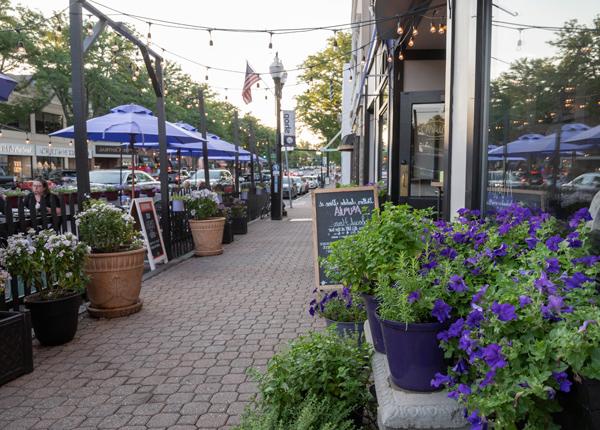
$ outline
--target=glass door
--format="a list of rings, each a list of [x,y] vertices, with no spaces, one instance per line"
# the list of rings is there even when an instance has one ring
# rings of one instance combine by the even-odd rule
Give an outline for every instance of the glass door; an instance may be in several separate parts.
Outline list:
[[[439,92],[416,92],[402,94],[401,98],[400,129],[400,145],[399,149],[400,161],[400,183],[399,190],[400,194],[399,203],[407,203],[417,208],[432,207],[441,212],[442,208],[442,199],[440,193],[443,188],[445,161],[444,135],[445,127],[445,104],[441,99],[443,95]]]

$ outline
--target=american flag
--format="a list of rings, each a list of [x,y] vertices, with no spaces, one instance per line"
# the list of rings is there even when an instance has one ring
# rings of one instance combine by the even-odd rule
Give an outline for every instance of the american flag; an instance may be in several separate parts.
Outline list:
[[[257,74],[247,62],[246,69],[245,79],[243,87],[242,95],[243,99],[246,104],[250,103],[252,100],[251,87],[261,79],[259,74]]]

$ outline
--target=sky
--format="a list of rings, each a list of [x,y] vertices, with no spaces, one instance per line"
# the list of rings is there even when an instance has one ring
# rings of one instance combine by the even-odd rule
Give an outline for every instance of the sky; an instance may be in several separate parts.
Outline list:
[[[273,49],[269,49],[269,35],[265,33],[260,34],[212,32],[213,46],[209,46],[209,33],[204,31],[168,28],[151,25],[153,48],[160,53],[162,48],[208,66],[236,70],[243,73],[231,73],[208,70],[209,84],[220,96],[237,106],[244,113],[251,113],[267,125],[275,127],[275,103],[273,92],[266,91],[265,87],[273,88],[273,81],[268,71],[277,51],[286,69],[292,69],[300,65],[308,56],[326,47],[326,38],[333,36],[333,31],[314,31],[295,34],[273,36]],[[99,3],[89,2],[115,20],[130,23],[143,35],[148,34],[148,23],[117,14],[103,6],[110,7],[125,13],[195,25],[226,28],[246,28],[266,30],[278,28],[313,27],[346,24],[350,21],[351,0],[309,0],[295,1],[269,0],[198,0],[194,1],[184,0],[152,1],[144,0],[98,0]],[[265,73],[259,89],[255,86],[252,91],[253,101],[246,105],[241,98],[246,59],[257,73]],[[301,94],[307,86],[297,84],[298,72],[290,71],[283,90],[282,109],[295,109],[294,96]],[[14,4],[18,3],[40,11],[48,16],[68,6],[68,0],[13,0]],[[206,69],[165,52],[166,61],[174,60],[199,83],[205,82]],[[307,138],[314,139],[312,135],[304,133]]]

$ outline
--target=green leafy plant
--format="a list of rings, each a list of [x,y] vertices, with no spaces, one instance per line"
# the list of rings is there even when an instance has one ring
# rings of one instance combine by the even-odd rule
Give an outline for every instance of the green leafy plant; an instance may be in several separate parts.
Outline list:
[[[333,321],[340,322],[364,322],[367,318],[366,311],[362,303],[362,301],[353,296],[347,287],[343,287],[341,295],[336,290],[329,293],[321,294],[320,301],[315,298],[310,302],[309,312],[311,316],[318,315]],[[313,293],[319,293],[316,289]]]
[[[194,220],[203,220],[220,215],[219,214],[219,200],[217,194],[207,189],[204,189],[196,191],[192,191],[190,195],[185,198],[186,209],[187,209]]]
[[[77,192],[77,188],[73,186],[58,186],[53,189],[53,192],[55,192],[59,194],[72,194]]]
[[[25,196],[29,193],[28,192],[17,189],[13,189],[15,190],[6,190],[2,192],[6,197],[14,197]]]
[[[367,407],[372,399],[367,387],[369,381],[371,349],[367,344],[357,345],[357,341],[338,336],[333,329],[322,332],[313,332],[292,342],[287,349],[275,355],[270,361],[264,374],[255,374],[259,384],[260,399],[256,402],[260,412],[272,415],[273,422],[289,423],[298,418],[298,406],[311,396],[320,402],[332,402],[350,413],[356,413]]]
[[[242,200],[236,198],[231,200],[227,205],[231,208],[231,212],[232,218],[245,218],[247,215],[247,207],[246,203]]]
[[[90,246],[93,252],[98,253],[105,253],[116,252],[139,249],[143,246],[143,242],[140,231],[136,231],[134,218],[118,208],[103,201],[97,200],[90,200],[86,205],[86,209],[78,214],[76,222],[81,240]]]

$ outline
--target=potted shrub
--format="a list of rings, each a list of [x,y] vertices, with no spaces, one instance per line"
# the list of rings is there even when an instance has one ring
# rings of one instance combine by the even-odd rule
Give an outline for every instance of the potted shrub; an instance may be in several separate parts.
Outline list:
[[[377,314],[378,300],[374,293],[377,284],[388,285],[392,282],[391,276],[394,272],[394,266],[399,259],[418,254],[424,246],[421,236],[423,229],[431,223],[428,218],[431,214],[431,210],[416,210],[407,205],[395,206],[388,202],[383,210],[376,210],[358,233],[332,243],[330,249],[330,254],[324,262],[324,268],[329,278],[349,288],[354,292],[362,296],[365,302],[369,325],[376,352],[385,353],[385,346]]]
[[[92,199],[100,199],[102,196],[104,192],[104,187],[96,186],[92,186],[90,190],[90,195]]]
[[[234,234],[247,234],[248,230],[247,204],[243,200],[235,198],[231,202],[229,206],[231,211],[232,227]]]
[[[309,312],[311,316],[319,315],[325,319],[327,327],[335,324],[338,334],[343,336],[347,335],[358,338],[359,343],[363,340],[364,324],[367,318],[366,311],[363,304],[357,301],[352,295],[348,288],[343,287],[341,294],[334,290],[333,292],[322,294],[320,301],[316,298],[310,302]],[[316,288],[312,293],[317,293]]]
[[[0,270],[0,345],[3,345],[0,349],[0,385],[1,385],[24,374],[29,373],[33,370],[32,345],[30,312],[11,312],[7,311],[3,308],[5,297],[5,293],[4,286],[9,278],[8,272]]]
[[[32,287],[36,292],[25,298],[25,305],[30,310],[33,328],[37,339],[42,345],[60,345],[73,339],[77,329],[79,307],[81,303],[81,294],[87,280],[83,269],[86,256],[89,252],[87,245],[79,242],[76,236],[71,233],[57,234],[52,230],[45,230],[36,235],[32,230],[27,234],[18,234],[8,238],[7,245],[2,254],[2,259],[12,277],[20,277],[25,285]]]
[[[115,186],[109,185],[105,187],[104,192],[104,197],[109,201],[117,201],[118,199],[118,192],[119,190],[117,186]]]
[[[21,189],[16,189],[12,190],[7,190],[3,192],[4,195],[8,204],[9,204],[11,208],[15,208],[18,207],[19,202],[19,198],[25,196],[29,193],[28,192],[20,190]]]
[[[474,426],[503,429],[524,428],[561,428],[593,428],[592,421],[573,427],[564,424],[560,412],[559,393],[568,397],[580,381],[600,380],[600,306],[600,297],[596,280],[600,271],[599,258],[590,247],[590,232],[584,221],[591,219],[586,209],[577,212],[567,227],[546,214],[539,214],[515,205],[499,212],[488,219],[481,219],[466,210],[460,212],[458,220],[450,225],[440,222],[432,236],[432,246],[437,266],[430,271],[461,277],[468,301],[456,304],[452,312],[453,322],[449,329],[440,334],[440,342],[452,364],[445,372],[437,375],[431,383],[445,386],[451,396],[467,408],[467,419]],[[579,397],[577,414],[582,418],[598,406]],[[445,255],[458,255],[453,259],[441,255],[441,250],[456,250]]]
[[[143,304],[139,297],[144,267],[145,250],[140,232],[136,231],[134,219],[120,209],[102,201],[93,200],[88,202],[85,210],[77,214],[77,223],[81,240],[91,247],[91,252],[86,261],[85,270],[90,279],[87,289],[87,294],[90,301],[88,308],[90,315],[101,317],[115,317],[127,315],[139,311]]]
[[[219,208],[221,215],[225,218],[225,222],[224,226],[222,244],[228,244],[234,242],[234,234],[232,226],[231,209],[223,204],[219,204]]]
[[[189,221],[190,227],[192,232],[196,256],[208,256],[222,254],[223,252],[222,241],[225,219],[219,212],[219,202],[217,194],[207,189],[193,191],[185,200],[187,210],[191,217]]]
[[[185,206],[184,202],[185,200],[185,196],[183,195],[178,194],[173,194],[171,197],[172,212],[184,212],[185,210]]]
[[[52,190],[55,192],[60,196],[61,196],[63,201],[68,205],[70,199],[72,195],[76,195],[77,193],[77,188],[73,186],[65,185],[61,185],[63,186],[57,186]]]

